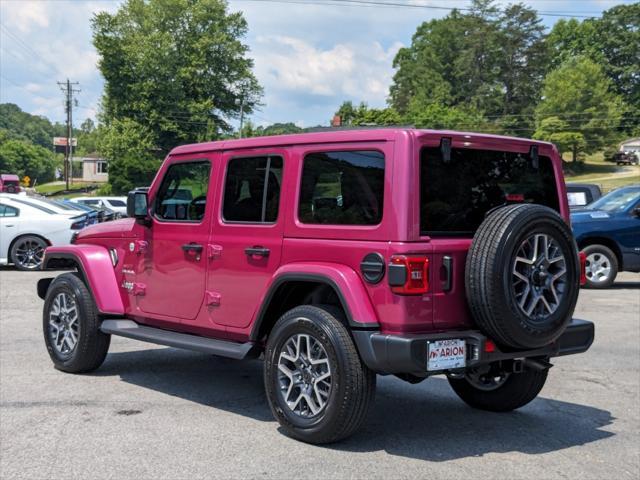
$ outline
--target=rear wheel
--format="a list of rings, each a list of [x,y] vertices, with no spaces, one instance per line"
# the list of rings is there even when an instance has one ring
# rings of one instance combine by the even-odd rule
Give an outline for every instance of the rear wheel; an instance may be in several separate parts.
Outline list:
[[[547,370],[542,371],[526,370],[520,373],[509,373],[498,369],[493,365],[489,365],[472,369],[465,374],[464,378],[449,378],[449,383],[456,394],[466,403],[475,408],[496,412],[510,411],[522,407],[535,399],[544,386],[547,376]]]
[[[587,281],[585,286],[588,288],[606,288],[612,285],[618,273],[618,264],[616,254],[604,245],[590,245],[583,250],[586,256],[586,277]]]
[[[265,370],[264,375],[265,387],[270,407],[274,416],[289,435],[300,440],[314,444],[331,443],[347,437],[356,431],[364,421],[374,396],[376,381],[375,374],[364,365],[346,328],[338,318],[339,314],[330,308],[306,305],[297,307],[284,314],[277,322],[269,337],[265,354]]]
[[[45,344],[56,369],[71,373],[81,373],[91,371],[99,367],[105,359],[110,343],[110,335],[102,333],[99,328],[100,320],[92,296],[83,281],[74,273],[67,273],[59,276],[53,281],[48,290],[45,299],[43,314],[43,329]]]
[[[38,270],[41,266],[47,244],[43,238],[32,235],[25,235],[15,240],[10,251],[10,257],[11,261],[17,269],[25,271]]]

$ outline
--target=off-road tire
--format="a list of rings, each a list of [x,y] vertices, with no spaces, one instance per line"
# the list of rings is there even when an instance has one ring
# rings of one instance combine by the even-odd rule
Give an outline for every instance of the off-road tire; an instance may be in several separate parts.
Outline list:
[[[468,303],[472,314],[478,326],[484,333],[504,347],[512,349],[526,349],[537,348],[550,344],[561,335],[570,321],[577,301],[579,290],[580,267],[576,245],[569,227],[556,211],[544,206],[533,204],[518,204],[499,208],[490,213],[477,230],[467,256],[465,285]],[[555,311],[543,320],[530,318],[519,306],[513,288],[512,274],[517,250],[524,240],[539,233],[547,235],[559,245],[566,264],[566,287]]]
[[[84,373],[97,369],[104,361],[109,348],[111,336],[100,331],[100,319],[92,295],[78,273],[66,273],[59,276],[51,283],[45,298],[43,313],[43,330],[45,343],[50,357],[56,369],[70,373]],[[66,293],[72,297],[78,309],[79,325],[78,341],[70,355],[61,355],[53,345],[49,332],[49,316],[53,300],[60,293]]]
[[[619,269],[617,257],[613,251],[604,245],[594,244],[586,247],[582,252],[588,257],[594,254],[599,254],[605,257],[609,263],[611,269],[607,280],[600,282],[594,282],[587,277],[586,280],[585,288],[596,289],[601,289],[610,287],[614,282],[617,276]]]
[[[541,371],[525,370],[524,372],[510,374],[503,384],[495,390],[486,391],[476,388],[465,378],[458,379],[454,378],[448,379],[453,390],[465,403],[474,408],[495,412],[506,412],[520,408],[534,400],[543,388],[547,378],[548,370]]]
[[[362,425],[375,396],[376,375],[364,365],[345,325],[339,319],[341,313],[329,306],[302,305],[286,312],[276,323],[268,338],[265,354],[264,377],[266,395],[273,414],[287,434],[296,439],[313,444],[324,444],[338,441],[351,435]],[[309,334],[321,343],[327,354],[332,371],[332,386],[325,408],[312,419],[303,418],[292,411],[286,404],[279,390],[278,377],[278,363],[281,349],[290,338],[297,334]]]

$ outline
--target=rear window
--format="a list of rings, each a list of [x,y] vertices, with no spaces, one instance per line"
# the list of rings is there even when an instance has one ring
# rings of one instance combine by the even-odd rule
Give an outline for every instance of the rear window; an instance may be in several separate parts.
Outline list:
[[[460,149],[452,148],[450,162],[443,162],[440,148],[423,148],[421,153],[420,194],[420,222],[422,235],[441,235],[472,236],[482,222],[489,211],[497,207],[514,203],[537,203],[559,211],[559,204],[552,162],[549,157],[540,156],[536,169],[528,154],[488,150]]]

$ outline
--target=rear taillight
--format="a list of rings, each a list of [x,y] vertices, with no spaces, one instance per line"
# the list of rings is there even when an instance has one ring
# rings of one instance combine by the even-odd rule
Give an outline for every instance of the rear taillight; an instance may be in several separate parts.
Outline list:
[[[428,267],[429,261],[425,256],[413,255],[393,255],[389,265],[388,279],[392,292],[402,295],[417,295],[425,293],[429,291],[428,274]]]
[[[82,221],[77,221],[71,224],[71,230],[80,230],[84,228],[85,226],[85,220],[80,220]]]
[[[580,286],[584,286],[585,285],[587,281],[586,272],[586,257],[587,257],[585,252],[579,252],[580,270]]]

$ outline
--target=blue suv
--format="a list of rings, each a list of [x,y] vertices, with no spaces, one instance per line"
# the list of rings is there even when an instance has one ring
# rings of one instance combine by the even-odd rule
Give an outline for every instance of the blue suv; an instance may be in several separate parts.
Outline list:
[[[610,286],[614,281],[619,271],[640,272],[640,185],[633,185],[614,190],[581,210],[572,212],[571,219],[574,235],[579,247],[586,255],[586,273],[587,279],[586,288],[604,288]]]

